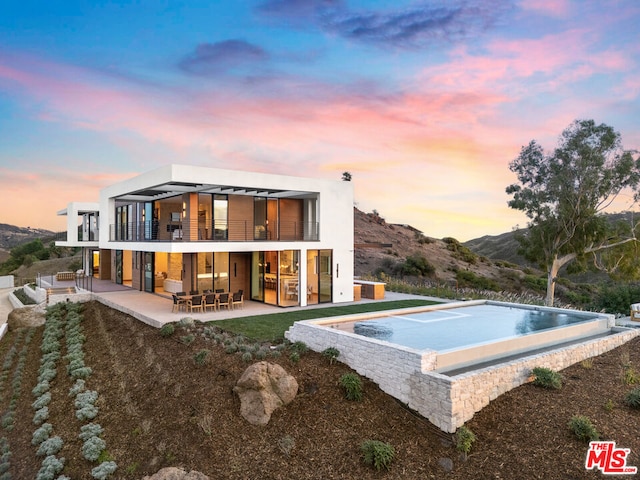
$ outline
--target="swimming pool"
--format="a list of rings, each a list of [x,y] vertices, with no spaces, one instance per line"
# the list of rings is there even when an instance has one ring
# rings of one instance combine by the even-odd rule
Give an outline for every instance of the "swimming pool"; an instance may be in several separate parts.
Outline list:
[[[384,317],[361,320],[324,323],[328,327],[420,350],[430,349],[441,352],[472,345],[508,339],[595,320],[599,316],[582,312],[550,310],[539,307],[530,307],[492,304],[470,305],[459,305],[454,307],[440,306],[423,311],[389,315]]]
[[[492,400],[511,389],[528,381],[533,368],[541,366],[559,370],[617,347],[639,334],[640,330],[615,327],[615,318],[611,315],[480,300],[398,310],[296,322],[284,335],[291,341],[303,341],[314,351],[320,352],[329,347],[336,348],[340,353],[338,360],[348,365],[360,374],[376,382],[382,390],[409,406],[446,432],[453,432]]]

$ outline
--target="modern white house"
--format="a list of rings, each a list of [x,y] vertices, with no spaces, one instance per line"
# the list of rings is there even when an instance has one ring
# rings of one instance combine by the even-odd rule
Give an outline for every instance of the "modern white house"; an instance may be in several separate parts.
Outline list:
[[[141,291],[164,294],[196,290],[233,291],[243,290],[245,299],[281,306],[348,302],[354,299],[353,278],[353,186],[349,181],[307,178],[183,165],[168,165],[101,189],[99,203],[72,202],[57,214],[67,216],[67,238],[55,245],[82,248],[84,273]]]

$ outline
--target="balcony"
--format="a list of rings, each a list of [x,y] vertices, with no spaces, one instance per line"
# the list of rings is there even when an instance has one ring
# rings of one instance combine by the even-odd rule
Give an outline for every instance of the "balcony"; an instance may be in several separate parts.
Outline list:
[[[94,242],[98,241],[98,234],[91,231],[88,236],[88,238],[84,238],[80,231],[78,234],[77,242]],[[69,237],[67,231],[55,232],[54,239],[55,242],[67,242]]]
[[[238,220],[225,222],[215,222],[212,226],[199,222],[192,222],[184,221],[165,223],[149,222],[135,222],[110,225],[109,241],[130,242],[242,242],[265,241],[319,241],[319,224],[315,222],[292,222],[283,221],[262,225],[256,225],[249,221]]]

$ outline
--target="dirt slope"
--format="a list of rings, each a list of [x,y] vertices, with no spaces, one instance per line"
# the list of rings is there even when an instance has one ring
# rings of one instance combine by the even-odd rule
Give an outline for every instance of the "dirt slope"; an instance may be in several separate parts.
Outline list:
[[[128,316],[93,302],[84,308],[85,364],[93,369],[85,387],[98,392],[96,423],[102,425],[107,448],[104,458],[112,458],[119,466],[113,478],[139,479],[169,465],[201,471],[214,479],[351,479],[374,478],[397,479],[569,479],[602,478],[598,472],[586,472],[584,466],[587,444],[576,439],[566,426],[573,414],[587,415],[605,439],[615,440],[618,446],[631,449],[628,465],[640,466],[640,415],[623,404],[624,395],[634,386],[622,382],[625,367],[640,371],[640,339],[597,358],[590,364],[576,365],[562,372],[565,380],[562,390],[550,391],[527,384],[499,397],[466,424],[478,437],[466,462],[452,444],[450,435],[439,434],[427,421],[415,415],[366,380],[363,402],[346,401],[338,384],[339,377],[350,369],[339,363],[331,364],[320,354],[306,353],[297,364],[290,361],[288,354],[270,358],[296,377],[300,388],[296,400],[276,412],[266,427],[251,427],[239,414],[239,401],[231,390],[248,364],[237,354],[227,354],[201,327],[177,331],[172,338],[162,338],[158,331]],[[31,391],[37,382],[43,327],[39,327],[27,345],[25,332],[13,331],[0,344],[0,357],[4,359],[3,374],[0,378],[0,408],[6,413],[18,385],[18,405],[13,416],[12,429],[3,428],[0,436],[6,437],[11,452],[9,472],[13,478],[35,478],[42,462],[31,442],[34,427]],[[77,438],[83,423],[75,417],[63,350],[52,385],[49,422],[65,443],[59,455],[65,458],[64,474],[74,479],[88,479],[95,463],[82,458],[82,442]],[[364,465],[358,446],[369,438],[391,443],[397,453],[389,471],[378,473]],[[194,360],[194,354],[204,349],[210,350],[207,363],[199,367]],[[21,375],[17,374],[23,350],[26,358]],[[194,334],[194,341],[188,346],[180,339]],[[13,346],[18,354],[10,355]]]

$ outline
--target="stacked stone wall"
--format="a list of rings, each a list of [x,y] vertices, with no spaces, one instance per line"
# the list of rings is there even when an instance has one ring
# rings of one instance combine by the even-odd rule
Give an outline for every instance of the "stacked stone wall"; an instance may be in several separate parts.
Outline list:
[[[329,347],[337,348],[340,353],[339,360],[352,368],[358,373],[377,383],[382,390],[418,412],[443,431],[453,432],[500,395],[527,382],[534,367],[546,367],[558,371],[583,360],[609,351],[629,341],[640,333],[639,329],[613,329],[611,335],[534,355],[526,356],[489,367],[454,376],[449,376],[435,372],[437,351],[418,351],[338,330],[319,326],[310,321],[296,322],[286,334],[288,340],[305,342],[312,350],[320,352]]]

